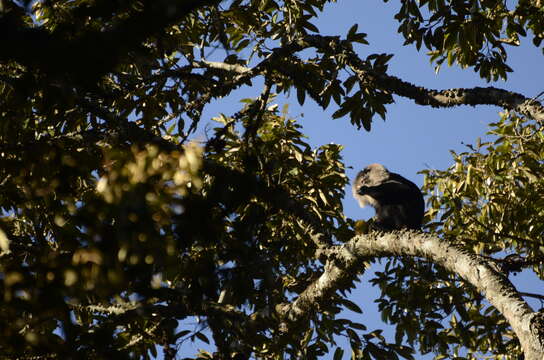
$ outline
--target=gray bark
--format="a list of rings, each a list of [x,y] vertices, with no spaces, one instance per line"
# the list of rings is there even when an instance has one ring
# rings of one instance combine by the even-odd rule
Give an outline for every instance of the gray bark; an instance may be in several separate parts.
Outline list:
[[[302,293],[294,302],[278,307],[280,314],[290,321],[297,321],[303,318],[322,302],[327,300],[327,295],[335,292],[339,283],[359,272],[363,261],[371,258],[403,255],[423,257],[458,275],[477,289],[507,320],[520,341],[526,360],[544,360],[544,313],[536,312],[526,303],[506,276],[499,272],[490,260],[459,248],[435,236],[419,232],[409,231],[400,232],[378,233],[356,236],[344,245],[321,250],[328,259],[323,274]]]
[[[195,67],[204,67],[218,69],[231,72],[237,74],[230,83],[221,85],[235,88],[248,79],[261,75],[268,69],[273,69],[281,72],[285,70],[281,65],[275,66],[275,62],[281,59],[289,59],[295,53],[310,48],[314,48],[329,54],[341,55],[345,58],[346,66],[356,73],[362,82],[371,82],[374,87],[411,100],[420,105],[443,108],[465,105],[475,106],[480,105],[493,105],[522,114],[530,118],[540,121],[544,121],[544,106],[534,98],[530,98],[518,93],[494,87],[484,87],[445,89],[441,90],[425,88],[416,84],[412,84],[389,74],[375,71],[338,37],[332,36],[308,35],[302,39],[275,49],[269,55],[253,68],[216,62],[207,61],[191,64]],[[313,96],[319,104],[319,95]],[[307,88],[308,92],[312,93],[311,89]]]

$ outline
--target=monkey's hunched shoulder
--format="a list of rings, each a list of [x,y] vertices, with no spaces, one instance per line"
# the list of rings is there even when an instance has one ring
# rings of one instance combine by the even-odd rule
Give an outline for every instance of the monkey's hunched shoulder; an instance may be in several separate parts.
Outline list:
[[[421,197],[419,189],[410,186],[406,184],[395,181],[389,181],[376,186],[364,186],[359,189],[359,195],[368,195],[383,204],[399,204],[411,199],[417,198]]]

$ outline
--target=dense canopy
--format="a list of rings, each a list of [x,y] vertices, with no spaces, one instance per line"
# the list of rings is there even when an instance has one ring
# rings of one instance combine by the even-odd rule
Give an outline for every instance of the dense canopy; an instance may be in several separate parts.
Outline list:
[[[183,0],[0,0],[0,232],[0,359],[140,359],[153,358],[248,359],[313,359],[321,357],[364,359],[414,359],[414,353],[433,353],[439,358],[543,359],[544,351],[544,314],[530,307],[521,295],[543,299],[543,294],[520,294],[507,278],[511,273],[526,270],[544,280],[544,163],[543,108],[538,99],[496,87],[427,89],[387,73],[392,54],[373,53],[364,30],[355,25],[345,34],[323,36],[313,22],[328,0]],[[298,121],[276,99],[277,94],[292,94],[301,105],[307,101],[335,109],[333,117],[370,131],[376,118],[387,119],[387,108],[400,96],[420,106],[497,105],[505,111],[490,127],[494,142],[479,143],[454,156],[449,170],[425,170],[427,201],[426,228],[422,231],[375,232],[344,215],[342,203],[348,182],[339,144],[310,147]],[[544,36],[544,8],[540,0],[501,1],[403,0],[396,18],[406,43],[427,50],[434,65],[458,65],[489,81],[508,78],[508,49],[524,40],[541,49]],[[394,340],[341,312],[362,312],[351,292],[363,271],[380,257],[386,265],[370,282],[380,288],[379,308],[383,320],[395,326]],[[205,107],[244,85],[256,90],[234,114],[217,114],[212,120],[201,117]],[[194,342],[209,344],[197,354],[188,354]],[[356,50],[364,45],[365,56]]]

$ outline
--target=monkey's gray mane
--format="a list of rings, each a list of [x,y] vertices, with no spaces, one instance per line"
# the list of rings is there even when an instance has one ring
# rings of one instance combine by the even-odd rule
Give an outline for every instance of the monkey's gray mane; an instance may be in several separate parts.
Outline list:
[[[390,173],[382,164],[374,163],[369,165],[364,169],[358,173],[352,185],[352,192],[353,196],[359,203],[360,207],[364,207],[369,205],[377,209],[379,207],[379,203],[373,198],[367,195],[360,195],[358,192],[360,188],[362,178],[364,182],[364,186],[373,186],[378,185],[386,181],[390,178]]]

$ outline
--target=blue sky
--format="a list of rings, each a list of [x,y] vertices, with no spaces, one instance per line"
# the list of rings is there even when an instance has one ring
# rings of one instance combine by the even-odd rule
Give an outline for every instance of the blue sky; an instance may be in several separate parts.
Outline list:
[[[290,116],[300,120],[304,131],[313,147],[332,142],[344,145],[343,155],[346,166],[352,167],[346,171],[351,180],[362,167],[375,162],[382,163],[392,171],[399,173],[421,186],[424,177],[416,172],[428,168],[446,169],[451,163],[450,150],[460,151],[467,150],[462,143],[474,143],[478,137],[484,137],[490,123],[498,120],[500,108],[488,106],[436,109],[421,106],[403,98],[395,97],[395,103],[387,106],[387,117],[385,122],[378,117],[373,122],[371,132],[356,129],[347,118],[333,120],[331,115],[337,108],[333,102],[325,112],[308,97],[304,105],[299,107],[295,94],[290,98],[277,98],[278,105],[289,104]],[[423,48],[419,53],[413,46],[402,46],[404,40],[397,32],[398,24],[393,17],[401,1],[392,1],[385,3],[378,1],[344,0],[327,6],[318,21],[314,21],[323,35],[345,35],[353,24],[359,24],[358,31],[367,33],[370,44],[357,48],[361,58],[373,53],[395,53],[389,64],[389,73],[412,83],[429,88],[440,89],[481,86],[493,86],[535,97],[544,90],[544,72],[542,68],[542,52],[533,46],[530,38],[522,38],[522,47],[508,48],[509,64],[514,71],[506,82],[486,83],[471,69],[449,68],[444,65],[437,75]],[[371,329],[384,327],[373,300],[380,294],[366,282],[369,276],[380,267],[368,269],[357,289],[352,294],[352,300],[360,304],[364,312],[361,321]],[[252,90],[246,88],[207,108],[203,116],[209,118],[221,113],[231,115],[240,108],[239,99],[258,96],[260,88]],[[360,209],[351,196],[351,191],[347,188],[344,209],[347,216],[355,219],[372,217],[373,213],[371,209]],[[521,291],[537,292],[542,288],[533,275],[521,274],[511,279]],[[394,333],[390,329],[385,332],[390,336]]]

